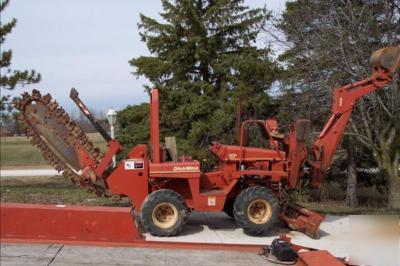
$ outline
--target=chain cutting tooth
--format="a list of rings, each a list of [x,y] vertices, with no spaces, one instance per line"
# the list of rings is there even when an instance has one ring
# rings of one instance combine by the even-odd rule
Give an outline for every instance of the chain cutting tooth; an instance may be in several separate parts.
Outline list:
[[[17,117],[18,122],[21,123],[26,123],[26,120],[22,114],[18,114]]]
[[[88,142],[86,143],[85,144],[85,148],[89,150],[93,150],[94,146],[92,143]]]
[[[64,166],[58,165],[56,165],[55,168],[58,172],[61,172],[65,169]]]
[[[55,117],[59,119],[62,118],[65,113],[65,111],[63,109],[59,108],[55,110],[53,114],[54,114]]]
[[[47,94],[43,96],[42,99],[45,104],[49,104],[51,102],[52,98],[50,94]]]
[[[63,123],[65,124],[68,123],[68,122],[70,119],[69,115],[66,113],[64,113],[61,118]]]
[[[32,92],[32,98],[35,100],[41,100],[41,95],[40,91],[39,91],[35,89],[33,89]]]
[[[52,101],[48,104],[47,105],[50,111],[54,112],[58,107],[58,103],[56,101]]]
[[[22,102],[24,102],[30,100],[31,100],[31,95],[29,93],[25,92],[21,94],[22,98]]]
[[[65,169],[63,172],[63,176],[66,178],[70,179],[73,184],[77,184],[78,177],[77,177],[75,173],[74,173],[70,170],[69,169]]]
[[[22,110],[23,106],[19,101],[15,101],[12,103],[15,108],[20,111]]]
[[[26,130],[26,134],[27,136],[31,136],[31,137],[35,135],[35,132],[29,127],[27,127]]]
[[[74,124],[73,126],[71,122],[70,122],[66,124],[67,129],[70,131],[72,131],[74,127]]]
[[[88,139],[87,135],[84,135],[81,140],[81,142],[86,144],[91,143],[89,137]]]

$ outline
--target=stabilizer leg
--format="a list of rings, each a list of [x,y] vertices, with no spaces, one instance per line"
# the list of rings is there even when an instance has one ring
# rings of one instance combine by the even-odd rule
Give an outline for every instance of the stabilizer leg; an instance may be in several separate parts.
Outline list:
[[[310,237],[317,240],[320,236],[319,231],[320,233],[319,227],[322,222],[325,218],[325,216],[315,212],[308,210],[301,206],[290,202],[286,202],[282,204],[282,211],[279,218],[287,224],[291,229],[299,231],[304,233]]]

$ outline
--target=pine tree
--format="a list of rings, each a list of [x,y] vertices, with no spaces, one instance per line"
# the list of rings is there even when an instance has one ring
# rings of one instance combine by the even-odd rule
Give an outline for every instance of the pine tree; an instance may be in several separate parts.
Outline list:
[[[244,99],[245,116],[262,118],[272,114],[267,106],[270,100],[267,92],[275,78],[276,68],[269,58],[270,52],[269,47],[257,48],[256,41],[261,28],[270,15],[264,8],[251,9],[243,4],[243,0],[162,0],[164,12],[160,13],[162,20],[161,22],[141,14],[139,26],[141,39],[146,43],[152,56],[142,56],[129,61],[135,69],[135,75],[143,75],[151,81],[152,86],[146,86],[147,91],[153,86],[160,88],[160,112],[161,118],[160,127],[164,135],[174,135],[178,137],[178,144],[187,153],[192,154],[196,151],[200,158],[201,147],[206,147],[209,142],[217,139],[227,143],[235,141],[235,106],[238,95]]]
[[[28,70],[23,71],[15,70],[10,69],[12,57],[12,50],[1,51],[0,66],[1,74],[0,79],[1,97],[0,101],[0,105],[1,117],[3,121],[9,117],[8,111],[11,111],[11,106],[9,102],[10,95],[4,95],[4,90],[13,90],[19,85],[23,86],[28,84],[40,82],[41,75],[37,73],[33,70],[28,71]],[[2,48],[6,39],[6,35],[10,34],[17,23],[17,21],[14,17],[10,22],[0,24],[0,44]],[[0,3],[0,14],[2,14],[9,3],[9,0],[5,0]]]

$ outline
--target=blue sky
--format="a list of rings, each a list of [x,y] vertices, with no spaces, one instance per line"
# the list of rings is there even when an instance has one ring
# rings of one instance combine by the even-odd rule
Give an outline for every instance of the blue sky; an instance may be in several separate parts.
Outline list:
[[[2,23],[6,23],[13,17],[17,18],[18,22],[12,33],[8,35],[3,49],[13,48],[12,68],[20,70],[34,69],[42,74],[42,81],[38,84],[22,88],[17,88],[13,95],[19,94],[23,91],[36,88],[44,92],[48,92],[64,106],[66,110],[73,110],[73,103],[68,97],[70,88],[75,87],[80,93],[82,98],[87,105],[98,110],[105,111],[112,106],[119,110],[130,104],[137,104],[143,102],[148,102],[148,97],[143,89],[143,85],[149,82],[143,77],[137,78],[130,73],[134,70],[127,62],[132,58],[149,54],[145,44],[140,39],[137,27],[139,20],[139,12],[154,18],[159,18],[158,13],[162,10],[160,1],[156,0],[87,0],[83,1],[75,0],[37,0],[33,1],[19,0],[12,0],[1,18]],[[261,7],[265,5],[275,13],[280,13],[284,8],[285,0],[266,1],[258,0],[246,0],[245,3],[251,7]]]

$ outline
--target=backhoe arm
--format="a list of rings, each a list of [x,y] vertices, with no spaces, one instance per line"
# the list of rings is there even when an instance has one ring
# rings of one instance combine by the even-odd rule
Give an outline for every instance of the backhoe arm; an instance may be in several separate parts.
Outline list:
[[[371,63],[373,66],[373,74],[368,78],[355,83],[349,84],[339,88],[334,89],[333,93],[332,114],[312,146],[311,177],[311,186],[319,188],[323,179],[331,163],[332,158],[347,126],[351,113],[358,99],[365,95],[384,87],[391,82],[399,67],[400,57],[400,47],[388,47],[377,51],[371,57]]]

